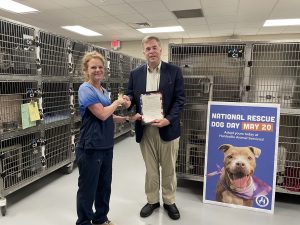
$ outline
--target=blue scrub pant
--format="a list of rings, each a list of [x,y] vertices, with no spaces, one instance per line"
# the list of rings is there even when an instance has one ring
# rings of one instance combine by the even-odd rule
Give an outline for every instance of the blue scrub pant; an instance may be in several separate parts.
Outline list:
[[[76,157],[77,163],[79,170],[78,187],[77,198],[77,213],[78,217],[76,225],[82,225],[86,224],[91,225],[91,222],[97,224],[101,224],[108,220],[107,215],[109,211],[109,204],[111,192],[112,172],[113,148],[105,150],[85,150],[81,148],[76,148]],[[93,203],[95,208],[95,213],[93,210]]]

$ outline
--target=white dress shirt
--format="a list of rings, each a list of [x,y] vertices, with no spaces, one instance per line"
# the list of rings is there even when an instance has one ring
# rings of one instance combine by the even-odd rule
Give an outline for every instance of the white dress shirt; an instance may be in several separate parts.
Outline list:
[[[161,61],[158,66],[155,69],[151,70],[148,64],[147,67],[147,75],[146,88],[146,92],[153,91],[158,91],[159,89],[160,79],[160,75]]]

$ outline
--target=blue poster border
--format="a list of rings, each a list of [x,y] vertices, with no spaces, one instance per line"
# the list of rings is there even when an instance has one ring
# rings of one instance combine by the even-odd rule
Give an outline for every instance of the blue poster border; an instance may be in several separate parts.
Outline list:
[[[205,162],[204,175],[203,198],[203,203],[215,204],[216,205],[225,206],[233,208],[237,208],[268,213],[274,214],[275,195],[276,187],[277,156],[278,146],[279,134],[280,114],[280,104],[273,104],[251,103],[227,102],[208,101],[207,122],[206,142],[205,151]],[[239,107],[237,106],[246,107],[260,107],[274,109],[276,110],[276,117],[275,138],[274,148],[273,167],[272,190],[270,191],[271,195],[271,201],[270,209],[259,208],[228,203],[220,202],[215,200],[207,199],[207,173],[212,171],[207,171],[208,163],[208,151],[210,143],[209,136],[210,138],[210,127],[211,107],[216,105],[217,106]]]

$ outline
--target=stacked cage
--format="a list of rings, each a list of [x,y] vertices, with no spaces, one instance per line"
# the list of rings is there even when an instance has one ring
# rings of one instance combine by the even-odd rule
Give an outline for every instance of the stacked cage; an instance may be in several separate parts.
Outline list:
[[[203,44],[194,44],[190,45],[170,45],[170,62],[182,67],[185,88],[186,102],[182,115],[182,134],[181,138],[177,164],[177,174],[184,178],[195,180],[202,180],[204,173],[204,165],[206,137],[207,103],[212,100],[219,101],[241,101],[240,90],[243,74],[243,68],[244,62],[243,57],[232,57],[228,53],[234,49],[244,49],[244,45],[224,44],[215,45]]]
[[[250,76],[248,86],[248,102],[273,103],[280,104],[281,110],[280,122],[279,141],[277,159],[277,177],[276,182],[278,191],[291,193],[300,194],[300,141],[299,137],[300,127],[300,55],[300,43],[254,43],[252,47],[251,61],[247,62],[250,68]]]
[[[236,44],[226,43],[204,44],[170,44],[169,49],[169,58],[171,62],[181,67],[183,72],[187,100],[182,117],[182,123],[183,129],[177,165],[178,176],[184,178],[195,180],[202,180],[204,174],[205,140],[207,112],[207,101],[243,102],[266,103],[275,103],[280,104],[281,108],[277,169],[277,191],[299,194],[300,174],[300,147],[299,143],[300,101],[299,97],[300,61],[300,43],[242,43]]]
[[[0,102],[2,106],[0,111],[0,206],[2,215],[6,215],[6,200],[5,196],[60,168],[64,168],[67,173],[72,172],[75,155],[75,147],[79,138],[81,121],[79,109],[78,96],[79,87],[84,81],[81,65],[82,58],[86,52],[96,51],[102,54],[107,61],[106,74],[103,86],[111,92],[111,101],[117,99],[119,93],[124,93],[127,88],[129,72],[132,68],[132,61],[137,66],[144,61],[96,46],[53,34],[35,27],[0,18]],[[132,123],[116,126],[115,136],[119,136],[132,130]],[[130,113],[120,107],[115,114],[126,115]]]

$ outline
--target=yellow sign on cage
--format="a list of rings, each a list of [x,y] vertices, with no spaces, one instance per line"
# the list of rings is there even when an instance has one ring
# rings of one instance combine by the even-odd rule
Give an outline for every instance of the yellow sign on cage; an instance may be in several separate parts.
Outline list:
[[[37,102],[32,102],[28,103],[28,105],[29,113],[30,121],[35,121],[40,120],[39,109],[38,111],[38,106]]]

